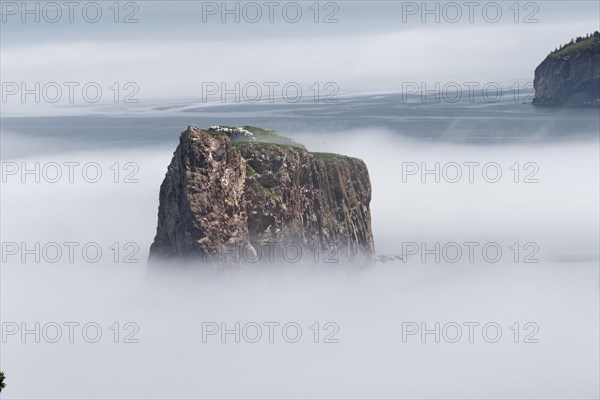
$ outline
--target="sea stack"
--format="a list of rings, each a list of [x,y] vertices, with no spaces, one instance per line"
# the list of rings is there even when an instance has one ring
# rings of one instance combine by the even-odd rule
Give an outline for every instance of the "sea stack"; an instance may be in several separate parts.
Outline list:
[[[367,167],[361,159],[327,153],[311,153],[301,145],[271,130],[249,127],[229,127],[213,126],[205,130],[192,125],[183,132],[160,189],[157,232],[150,250],[149,264],[150,268],[200,267],[212,265],[239,266],[319,263],[368,267],[375,263],[375,254],[370,215],[371,186]]]

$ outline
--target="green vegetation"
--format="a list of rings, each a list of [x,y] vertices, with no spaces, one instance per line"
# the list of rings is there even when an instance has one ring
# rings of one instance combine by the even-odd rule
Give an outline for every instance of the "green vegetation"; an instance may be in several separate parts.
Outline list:
[[[272,188],[268,188],[263,186],[262,185],[263,191],[266,195],[272,199],[277,201],[281,201],[281,196],[276,193]]]
[[[281,143],[261,142],[257,141],[253,142],[245,141],[236,141],[231,143],[234,148],[248,147],[252,147],[265,148],[271,147],[275,149],[283,147],[288,148],[296,149],[297,150],[306,151],[305,147],[299,144],[292,145],[288,144]]]
[[[272,146],[275,148],[281,146],[289,147],[305,151],[307,151],[306,147],[285,136],[282,135],[273,130],[260,128],[246,125],[247,126],[240,127],[254,135],[255,141],[247,141],[243,140],[237,141],[232,141],[232,146],[236,148],[247,147],[267,147]],[[311,152],[311,153],[315,159],[326,161],[340,159],[355,159],[355,158],[333,153],[317,152]],[[206,131],[211,135],[221,137],[228,137],[226,133],[208,130]],[[257,172],[250,169],[247,175],[252,176]],[[219,125],[223,128],[228,128],[235,129],[236,127],[231,126]]]
[[[230,137],[226,134],[222,132],[213,131],[209,130],[203,130],[206,132],[211,136],[219,138],[228,138]]]
[[[575,39],[571,39],[570,42],[555,49],[549,56],[553,58],[561,57],[567,55],[571,53],[595,46],[600,45],[600,32],[597,31],[592,34],[589,34],[584,37],[578,37]]]
[[[252,175],[251,179],[251,183],[259,190],[263,192],[266,196],[276,201],[280,202],[281,200],[281,196],[275,192],[276,191],[272,188],[268,187],[262,185],[259,180],[256,176]]]
[[[279,134],[273,130],[269,129],[265,129],[249,126],[243,126],[242,128],[253,133],[255,138],[257,142],[264,143],[270,143],[274,144],[285,145],[304,149],[306,148],[302,145],[289,138]]]
[[[310,154],[316,159],[325,161],[338,160],[352,160],[362,162],[359,158],[347,156],[345,155],[333,153],[315,152],[311,152]]]
[[[4,382],[5,377],[4,372],[0,371],[0,393],[6,386],[6,384]]]
[[[245,140],[240,140],[232,141],[232,145],[237,146],[235,147],[260,144],[269,144],[289,146],[305,150],[307,149],[302,145],[289,138],[279,134],[273,130],[249,126],[243,126],[241,128],[252,133],[255,141]],[[227,133],[209,129],[205,130],[210,136],[221,138],[229,138]],[[228,128],[233,130],[239,127],[232,126],[220,125],[221,128]]]
[[[253,176],[258,175],[258,174],[251,166],[247,164],[246,169],[246,173],[248,177],[252,177]]]
[[[329,160],[337,159],[346,158],[346,156],[334,153],[314,152],[312,152],[313,157],[317,159],[326,161]]]

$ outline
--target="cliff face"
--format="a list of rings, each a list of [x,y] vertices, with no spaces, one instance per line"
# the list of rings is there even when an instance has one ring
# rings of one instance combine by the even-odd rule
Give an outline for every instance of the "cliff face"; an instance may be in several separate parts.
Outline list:
[[[196,264],[244,265],[285,262],[290,263],[350,263],[361,266],[368,266],[374,263],[375,258],[370,219],[371,186],[366,165],[358,159],[332,154],[309,153],[302,147],[273,134],[274,141],[287,144],[266,143],[254,138],[242,140],[217,130],[206,131],[191,126],[181,134],[180,141],[161,187],[157,233],[150,250],[150,261],[177,261]]]
[[[600,40],[590,38],[590,43],[583,46],[576,44],[566,47],[562,50],[551,54],[536,68],[534,81],[535,97],[532,103],[542,105],[585,105],[600,104]]]

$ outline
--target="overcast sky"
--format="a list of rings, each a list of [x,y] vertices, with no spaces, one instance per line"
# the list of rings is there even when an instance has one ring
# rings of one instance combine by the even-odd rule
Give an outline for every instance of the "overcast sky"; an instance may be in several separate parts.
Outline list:
[[[114,101],[118,84],[118,104],[127,96],[139,100],[138,106],[165,103],[177,100],[202,101],[208,84],[227,82],[228,88],[255,82],[264,90],[261,99],[267,98],[268,89],[263,83],[276,82],[275,96],[281,95],[281,86],[291,82],[298,83],[306,96],[315,81],[322,88],[327,82],[334,82],[341,93],[370,92],[400,92],[404,82],[480,82],[499,82],[508,86],[515,81],[532,81],[534,69],[551,50],[574,37],[599,29],[600,10],[598,1],[552,1],[520,2],[516,8],[513,1],[483,2],[428,2],[425,11],[421,2],[361,2],[353,1],[321,2],[317,10],[312,1],[238,3],[238,13],[223,14],[222,2],[162,1],[121,2],[118,13],[111,2],[80,2],[70,9],[62,2],[61,16],[53,6],[38,5],[39,12],[25,13],[21,2],[2,1],[1,68],[3,87],[3,115],[30,113],[69,102],[69,88],[62,82],[74,82],[73,104],[91,104],[82,96],[81,87],[93,81],[103,90],[98,104]],[[45,100],[57,97],[54,87],[48,87],[39,104],[31,94],[23,101],[14,87],[24,82],[31,89],[40,81],[41,90],[49,82],[58,82],[63,92],[55,104]],[[35,11],[35,2],[26,6]],[[235,10],[236,2],[227,5]]]

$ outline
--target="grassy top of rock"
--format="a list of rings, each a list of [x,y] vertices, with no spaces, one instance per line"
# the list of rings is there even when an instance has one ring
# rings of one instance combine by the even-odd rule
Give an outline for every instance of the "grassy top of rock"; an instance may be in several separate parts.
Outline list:
[[[561,57],[577,52],[586,50],[600,45],[600,35],[595,34],[589,37],[585,38],[577,38],[577,41],[573,41],[565,45],[549,54],[548,58],[557,58]]]
[[[314,158],[325,161],[336,160],[352,158],[344,155],[336,154],[338,153],[317,152],[311,152]]]
[[[243,128],[253,133],[257,143],[269,143],[274,144],[285,145],[305,149],[304,146],[296,142],[292,139],[282,135],[273,130],[249,126],[244,126]]]
[[[304,146],[296,142],[289,138],[279,134],[273,130],[249,126],[237,127],[233,126],[219,125],[212,126],[207,129],[200,129],[194,125],[190,125],[187,131],[194,130],[197,132],[203,132],[213,137],[220,138],[229,139],[234,147],[246,146],[262,144],[269,144],[295,147],[306,150]]]
[[[251,146],[258,147],[281,146],[290,147],[310,153],[315,159],[325,161],[331,161],[349,159],[359,160],[356,158],[334,153],[320,152],[308,152],[305,146],[271,129],[265,129],[246,125],[240,128],[246,131],[251,132],[253,136],[253,140],[231,140],[231,137],[225,133],[209,129],[204,131],[212,136],[224,138],[229,138],[234,147],[242,147]],[[219,126],[222,128],[235,129],[239,127],[226,126]]]

